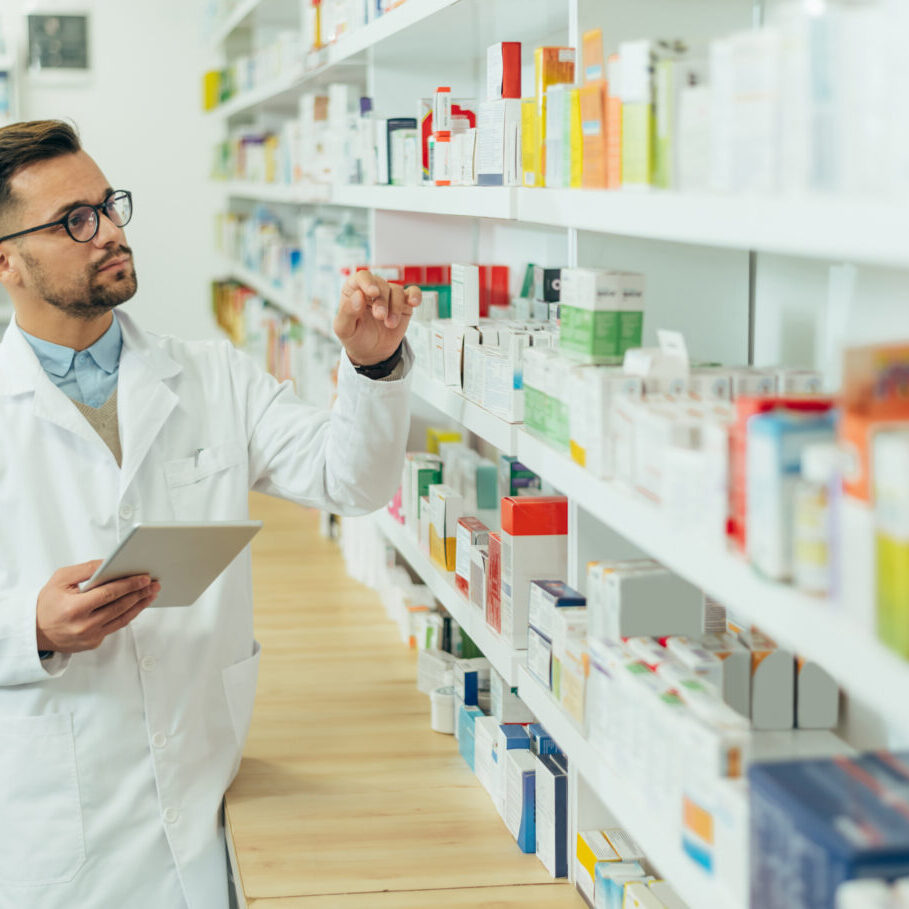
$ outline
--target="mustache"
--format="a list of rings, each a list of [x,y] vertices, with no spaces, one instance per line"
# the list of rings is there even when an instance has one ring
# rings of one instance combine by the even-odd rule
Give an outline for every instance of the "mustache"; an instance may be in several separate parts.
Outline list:
[[[112,251],[99,262],[94,265],[93,268],[94,272],[96,273],[102,269],[113,260],[121,257],[125,254],[126,255],[132,256],[132,251],[130,247],[122,245],[116,250]]]

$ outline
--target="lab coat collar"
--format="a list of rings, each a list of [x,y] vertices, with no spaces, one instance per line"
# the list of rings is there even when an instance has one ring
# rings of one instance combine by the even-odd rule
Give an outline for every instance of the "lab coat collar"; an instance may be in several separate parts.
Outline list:
[[[30,392],[36,392],[47,383],[51,384],[37,356],[14,319],[7,329],[0,344],[0,396],[15,395]],[[180,372],[182,367],[154,342],[154,336],[146,333],[125,313],[119,312],[114,315],[119,323],[122,333],[121,365],[126,358],[142,360],[142,370],[149,380],[162,380],[173,376]]]
[[[125,492],[177,402],[177,394],[163,381],[180,373],[183,367],[167,354],[158,338],[142,330],[124,313],[116,313],[123,335],[118,381],[118,414],[123,460],[120,475],[121,495]],[[99,436],[65,394],[50,381],[33,350],[14,321],[6,331],[0,344],[0,397],[33,393],[35,414],[107,451]]]

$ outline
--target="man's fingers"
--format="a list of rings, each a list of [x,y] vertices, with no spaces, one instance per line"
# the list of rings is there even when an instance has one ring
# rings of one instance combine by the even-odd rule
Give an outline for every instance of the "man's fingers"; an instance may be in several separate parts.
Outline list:
[[[137,575],[109,582],[80,595],[83,599],[83,604],[91,611],[104,608],[124,596],[137,591],[146,590],[152,582],[148,575]]]
[[[56,578],[62,585],[69,586],[74,586],[90,578],[101,565],[104,560],[93,560],[76,565],[66,566],[57,570],[56,574]]]
[[[147,587],[127,594],[110,603],[106,606],[95,611],[92,616],[92,621],[96,623],[96,627],[105,627],[136,607],[141,601],[155,598],[160,591],[160,585],[157,581]]]
[[[406,302],[409,307],[414,308],[422,304],[422,291],[418,286],[410,285],[404,289]]]
[[[364,299],[371,300],[375,299],[382,295],[384,281],[374,276],[367,270],[359,270],[349,275],[342,287],[342,297],[353,298],[357,291],[360,291]]]
[[[139,614],[155,600],[157,596],[157,591],[153,594],[141,597],[124,611],[101,626],[101,630],[107,635],[126,626]]]

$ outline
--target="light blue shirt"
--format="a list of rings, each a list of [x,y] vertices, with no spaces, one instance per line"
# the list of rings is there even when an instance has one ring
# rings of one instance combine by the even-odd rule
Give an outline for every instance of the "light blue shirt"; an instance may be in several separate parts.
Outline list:
[[[30,344],[51,381],[72,399],[95,408],[101,407],[112,395],[117,385],[119,362],[122,345],[122,332],[115,316],[110,327],[90,348],[79,351],[34,337],[23,331],[23,335]]]

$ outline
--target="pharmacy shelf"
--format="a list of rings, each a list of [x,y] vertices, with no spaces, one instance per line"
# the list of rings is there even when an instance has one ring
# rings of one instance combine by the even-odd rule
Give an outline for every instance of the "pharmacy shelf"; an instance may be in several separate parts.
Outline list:
[[[879,703],[882,690],[894,704],[909,699],[909,664],[877,641],[873,634],[839,611],[828,601],[804,595],[793,587],[761,578],[744,559],[719,544],[713,545],[671,524],[660,507],[616,483],[597,479],[571,459],[522,429],[518,433],[517,456],[522,463],[551,482],[556,488],[674,572],[700,587],[736,614],[749,619],[779,643],[822,665],[850,695],[868,703]]]
[[[458,187],[303,184],[291,186],[230,181],[225,184],[228,195],[284,204],[319,204],[458,217],[476,217],[578,229],[647,239],[897,267],[909,267],[909,246],[900,240],[909,233],[909,209],[903,206],[844,198],[789,199],[664,192],[524,189],[508,187]]]
[[[214,48],[219,47],[233,31],[243,25],[261,4],[263,0],[239,0],[223,20],[215,27],[210,38],[210,45]]]
[[[413,392],[420,398],[492,445],[504,454],[512,455],[516,453],[518,435],[521,425],[508,423],[468,399],[456,389],[442,385],[419,371],[415,376],[412,386]]]
[[[278,308],[297,319],[305,326],[338,344],[340,344],[333,330],[331,317],[327,314],[316,312],[294,301],[293,296],[280,288],[277,288],[257,273],[234,261],[229,261],[224,269],[230,276],[253,290]]]
[[[909,664],[880,643],[871,632],[837,610],[830,602],[803,594],[791,586],[761,578],[745,560],[721,544],[714,545],[671,524],[661,508],[621,484],[600,480],[518,424],[508,424],[469,401],[457,391],[421,375],[413,385],[414,394],[504,453],[512,454],[587,511],[679,575],[696,584],[736,614],[749,619],[781,644],[822,665],[850,695],[868,703],[878,703],[882,689],[909,702]]]
[[[519,221],[635,237],[728,248],[754,250],[796,256],[860,262],[901,267],[909,267],[909,246],[903,240],[909,230],[909,208],[886,201],[843,197],[765,197],[750,195],[633,191],[526,189],[515,189],[515,216]]]
[[[240,114],[246,113],[262,105],[284,103],[291,105],[305,77],[303,67],[297,67],[278,78],[256,88],[240,93],[208,112],[209,116],[218,119],[227,120]]]
[[[454,586],[454,574],[440,571],[421,549],[414,535],[384,510],[376,514],[376,522],[379,530],[422,579],[435,596],[475,643],[509,686],[518,686],[518,671],[526,661],[526,652],[513,650],[505,641],[486,624],[485,618]]]
[[[333,195],[333,202],[338,205],[451,216],[475,217],[495,219],[513,219],[513,206],[514,190],[508,187],[489,187],[467,186],[445,187],[423,186],[353,186],[336,186]]]
[[[638,796],[636,788],[608,768],[602,757],[585,738],[549,692],[522,666],[518,674],[519,696],[559,746],[606,807],[615,815],[616,819],[640,845],[648,859],[692,909],[745,909],[688,857],[669,836],[667,826],[651,822],[651,814]]]
[[[244,284],[271,303],[290,315],[302,320],[302,307],[295,302],[291,294],[281,288],[274,285],[258,273],[234,261],[230,261],[227,265],[227,270],[234,279]]]
[[[402,5],[391,10],[341,40],[314,54],[311,60],[318,61],[318,65],[307,73],[307,81],[323,76],[334,67],[343,63],[352,63],[357,56],[437,14],[441,11],[461,1],[459,0],[407,0]]]
[[[332,185],[327,184],[301,184],[291,185],[276,183],[272,184],[248,181],[224,181],[222,185],[227,196],[271,203],[296,205],[311,204],[331,204]]]

